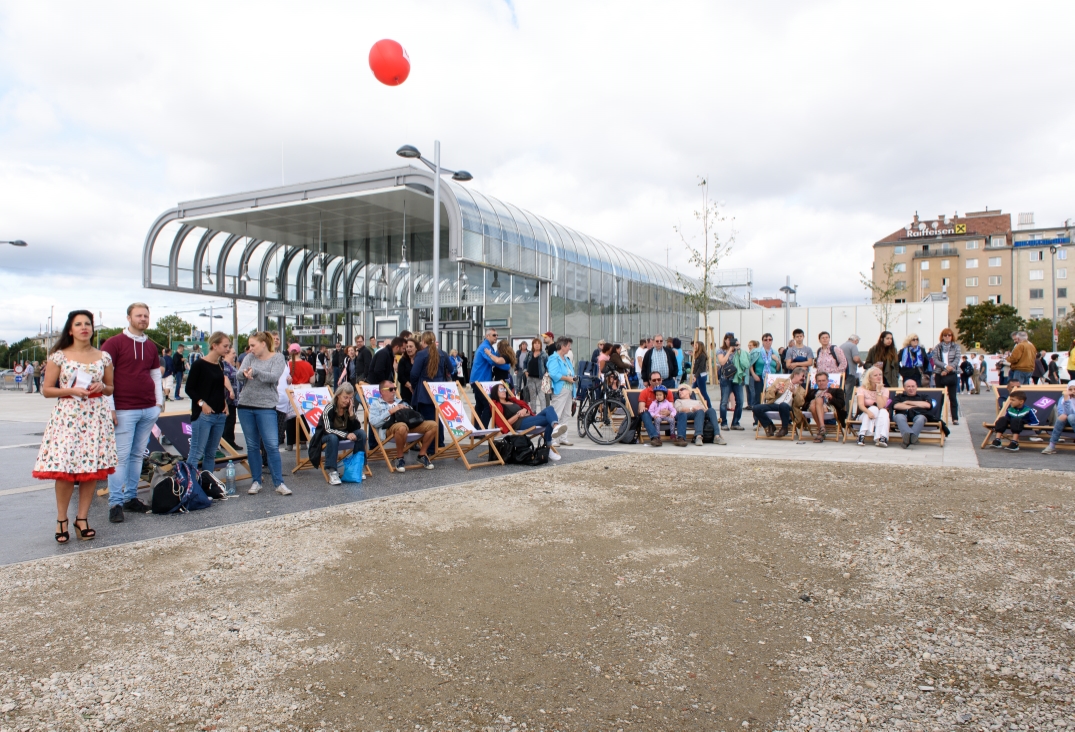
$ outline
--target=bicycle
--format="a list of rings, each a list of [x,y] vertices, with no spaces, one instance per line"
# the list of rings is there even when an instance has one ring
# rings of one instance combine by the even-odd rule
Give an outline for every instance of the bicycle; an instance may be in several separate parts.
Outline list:
[[[603,398],[593,401],[582,417],[583,428],[585,436],[595,443],[601,445],[609,445],[619,442],[625,435],[631,427],[632,420],[625,401],[606,394]]]

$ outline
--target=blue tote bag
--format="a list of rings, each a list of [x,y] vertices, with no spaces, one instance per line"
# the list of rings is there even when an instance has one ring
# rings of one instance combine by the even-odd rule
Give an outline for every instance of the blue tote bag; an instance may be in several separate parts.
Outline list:
[[[366,456],[364,452],[354,452],[343,460],[341,465],[342,469],[340,473],[341,480],[345,483],[363,483],[365,460]]]

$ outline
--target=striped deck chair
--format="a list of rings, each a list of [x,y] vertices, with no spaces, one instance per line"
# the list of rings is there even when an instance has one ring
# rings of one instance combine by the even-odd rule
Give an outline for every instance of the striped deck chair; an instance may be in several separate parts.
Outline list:
[[[474,410],[458,382],[451,382],[426,382],[425,386],[437,410],[438,418],[444,429],[445,443],[443,447],[438,449],[433,459],[453,458],[462,460],[468,470],[474,467],[489,465],[504,465],[503,459],[492,440],[502,432],[497,428],[488,429],[474,426],[474,422],[478,420],[476,416],[472,417]],[[490,460],[486,462],[472,462],[467,459],[467,454],[483,445],[488,446]]]

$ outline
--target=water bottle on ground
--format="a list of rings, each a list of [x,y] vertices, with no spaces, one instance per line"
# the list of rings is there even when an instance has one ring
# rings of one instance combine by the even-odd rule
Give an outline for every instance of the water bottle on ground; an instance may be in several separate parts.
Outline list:
[[[226,496],[232,496],[237,495],[235,482],[236,474],[236,469],[233,461],[229,460],[225,470]]]

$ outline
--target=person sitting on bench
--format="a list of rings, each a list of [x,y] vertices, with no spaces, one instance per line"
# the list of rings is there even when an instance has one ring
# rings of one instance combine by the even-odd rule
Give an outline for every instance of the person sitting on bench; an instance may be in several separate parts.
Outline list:
[[[725,441],[720,434],[719,419],[716,409],[707,407],[703,402],[693,399],[691,387],[685,386],[680,386],[677,392],[677,398],[674,403],[676,414],[676,432],[677,438],[674,444],[678,446],[687,446],[686,435],[686,428],[689,419],[693,419],[695,436],[694,442],[698,447],[703,445],[704,420],[708,419],[714,431],[713,444],[726,445]]]
[[[1056,445],[1059,440],[1064,429],[1069,426],[1075,429],[1075,379],[1068,382],[1065,394],[1061,398],[1056,407],[1056,418],[1048,446],[1041,452],[1044,454],[1057,454]]]
[[[754,416],[764,429],[767,436],[779,438],[787,436],[795,408],[801,408],[805,401],[806,392],[801,385],[806,377],[807,368],[798,367],[793,369],[788,379],[778,379],[765,389],[761,403],[751,408]],[[781,419],[781,428],[777,431],[767,412],[778,411]]]
[[[396,401],[397,389],[394,382],[384,380],[379,387],[380,399],[375,399],[370,406],[370,423],[378,431],[382,441],[386,444],[394,439],[396,446],[396,460],[394,466],[395,471],[403,473],[406,469],[404,455],[407,449],[408,434],[421,434],[416,468],[421,467],[431,470],[433,466],[428,454],[433,450],[432,444],[438,434],[438,422],[431,420],[423,420],[420,414],[404,401]]]
[[[675,429],[676,411],[672,403],[667,400],[668,388],[662,384],[654,388],[654,401],[649,405],[648,412],[658,435],[651,440],[652,446],[657,447],[662,446],[660,433],[663,428],[668,428],[671,433]]]
[[[829,378],[826,372],[819,371],[815,375],[816,388],[811,389],[806,393],[805,401],[817,427],[818,431],[813,441],[820,444],[824,442],[826,434],[825,421],[826,415],[833,415],[839,424],[845,424],[847,416],[843,389],[829,386]]]
[[[918,384],[914,379],[904,380],[904,391],[893,398],[893,418],[901,435],[903,448],[906,449],[919,441],[919,437],[927,421],[940,421],[936,415],[932,414],[933,403],[922,395],[918,394]]]
[[[1033,411],[1026,403],[1026,394],[1018,389],[1009,393],[1008,406],[1004,413],[996,420],[994,428],[995,437],[990,446],[998,449],[1002,449],[1002,437],[1007,429],[1011,429],[1011,439],[1008,445],[1003,448],[1012,451],[1019,451],[1019,437],[1025,426],[1036,422]]]

